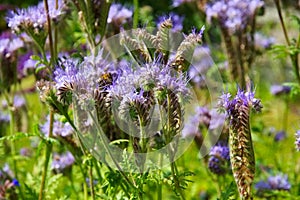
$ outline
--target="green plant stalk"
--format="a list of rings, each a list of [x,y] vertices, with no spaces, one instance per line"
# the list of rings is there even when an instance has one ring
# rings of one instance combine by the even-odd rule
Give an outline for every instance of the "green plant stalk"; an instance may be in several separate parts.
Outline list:
[[[51,142],[47,142],[46,144],[45,161],[42,175],[41,186],[40,184],[39,198],[37,199],[42,200],[44,199],[44,193],[46,180],[47,176],[48,166],[52,150],[52,144]],[[54,111],[52,110],[50,110],[50,115],[49,132],[49,138],[53,137],[52,136],[53,131],[54,115]]]
[[[47,20],[48,29],[49,39],[49,45],[51,58],[50,60],[52,65],[52,69],[54,69],[55,66],[54,59],[55,58],[54,55],[53,40],[52,36],[51,21],[49,13],[48,1],[46,0],[44,0],[45,12],[46,12]]]
[[[104,37],[106,29],[107,23],[108,14],[110,9],[111,3],[111,1],[109,0],[103,0],[102,3],[101,10],[101,14],[100,31],[100,35],[101,37],[99,43],[101,43]]]
[[[57,57],[58,48],[57,50],[58,33],[57,26],[54,26],[54,47],[53,51],[54,49],[54,55],[56,59]],[[58,0],[55,0],[55,7],[57,11],[58,8]]]
[[[280,1],[278,0],[274,0],[278,14],[283,31],[286,42],[289,47],[291,46],[291,43],[289,37],[287,33],[287,30],[283,19],[281,10]],[[298,53],[294,54],[290,54],[291,61],[293,66],[295,75],[298,82],[300,85],[300,75],[299,66],[298,57]],[[298,48],[300,44],[300,36],[299,34],[296,46],[296,48]]]
[[[242,36],[243,33],[241,31],[238,35],[238,49],[237,54],[239,59],[240,65],[239,63],[240,69],[240,85],[241,83],[240,87],[244,89],[245,89],[246,85],[245,76],[245,65],[243,57],[244,55],[245,49],[244,49],[245,47],[243,43]]]
[[[83,184],[84,182],[83,186],[84,200],[88,200],[88,184],[87,184],[85,179],[86,177],[86,172],[85,174],[83,167],[82,169],[82,165],[79,165],[80,170],[82,174],[83,180]]]
[[[288,123],[289,107],[289,96],[285,96],[284,105],[283,121],[283,130],[286,131],[287,131]]]
[[[138,0],[133,0],[134,10],[133,23],[133,27],[135,30],[138,26],[139,12],[139,4]]]
[[[159,168],[158,172],[160,176],[159,184],[158,187],[157,200],[162,200],[162,184],[161,180],[162,176],[162,170],[160,169]],[[159,159],[160,168],[162,168],[163,164],[163,154],[159,154],[160,160]]]
[[[112,154],[104,137],[105,137],[102,128],[98,125],[100,124],[96,123],[96,127],[100,134],[99,134],[101,138],[101,139],[103,142],[105,150],[108,154],[110,158],[111,158],[115,165],[117,167],[121,174],[125,179],[128,184],[134,188],[137,189],[136,185],[133,184],[130,180],[128,176],[123,172],[121,167],[115,159]],[[94,121],[96,122],[97,121],[91,112],[90,110],[89,113],[93,120]]]
[[[10,134],[12,137],[15,133],[15,118],[14,114],[13,99],[10,102],[8,95],[5,94],[7,93],[4,93],[6,100],[7,101],[9,106],[10,124]],[[13,170],[15,174],[15,178],[20,181],[18,173],[16,158],[15,160],[16,152],[16,148],[14,140],[12,140],[11,143],[11,152],[13,159]],[[17,187],[19,188],[19,193],[21,197],[21,199],[24,199],[23,193],[21,187]]]
[[[173,160],[175,152],[174,153],[170,146],[166,149],[168,149],[169,158],[170,158],[171,167],[171,171],[173,179],[175,186],[176,189],[182,199],[185,199],[183,192],[180,186],[180,182],[177,177],[178,173],[175,161]],[[165,136],[166,134],[166,142],[168,145],[171,141],[171,118],[170,120],[171,113],[170,106],[171,102],[170,95],[167,95],[167,114],[168,118],[167,122]]]
[[[94,165],[90,165],[89,168],[89,180],[91,195],[93,200],[95,200],[95,193],[93,180],[93,176],[92,167]]]

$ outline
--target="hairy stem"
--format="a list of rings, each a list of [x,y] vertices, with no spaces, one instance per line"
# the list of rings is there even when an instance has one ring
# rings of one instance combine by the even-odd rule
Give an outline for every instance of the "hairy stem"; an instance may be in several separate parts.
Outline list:
[[[139,9],[139,4],[138,0],[133,0],[134,9],[133,24],[133,28],[136,29],[138,25],[139,11],[138,7]]]
[[[49,44],[51,59],[52,69],[53,69],[55,64],[54,63],[54,57],[55,59],[54,55],[53,40],[52,36],[51,21],[49,13],[48,1],[46,0],[44,0],[45,12],[46,12],[47,20],[48,29],[49,39]]]
[[[39,198],[37,199],[41,200],[44,199],[44,193],[46,180],[47,176],[48,166],[52,150],[52,144],[51,142],[47,142],[46,145],[45,160],[44,167],[42,175],[42,179],[39,194]],[[49,138],[53,137],[52,136],[53,129],[54,117],[54,113],[51,109],[50,111],[50,115],[49,132]]]

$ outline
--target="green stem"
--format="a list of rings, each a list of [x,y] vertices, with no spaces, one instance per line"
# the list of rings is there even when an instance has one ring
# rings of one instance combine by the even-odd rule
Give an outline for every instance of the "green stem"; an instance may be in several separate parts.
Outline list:
[[[279,17],[282,29],[283,29],[283,31],[286,42],[289,47],[291,46],[291,43],[289,37],[287,33],[287,30],[283,19],[281,10],[280,1],[278,0],[274,0]],[[291,61],[293,66],[296,77],[297,80],[300,85],[300,77],[299,66],[298,57],[298,53],[294,54],[290,54]],[[296,48],[298,48],[300,44],[300,34],[298,37],[297,45],[296,43]]]
[[[13,103],[14,99],[13,97],[11,101],[6,93],[4,93],[7,103],[9,107],[10,123],[10,134],[12,137],[15,133],[15,117],[14,113],[15,109]],[[19,178],[16,159],[15,157],[16,155],[16,148],[14,140],[11,140],[11,151],[13,163],[13,170],[15,174],[15,178],[18,180],[20,180]],[[23,193],[21,187],[19,187],[19,193],[21,197],[21,199],[24,199]],[[12,96],[14,96],[13,94]]]
[[[290,41],[288,36],[287,31],[282,15],[280,3],[280,0],[274,0],[276,7],[279,17],[280,21],[284,34],[285,39],[288,45],[289,47],[290,45]]]
[[[137,8],[139,8],[139,4],[138,0],[133,0],[134,8],[133,24],[133,28],[136,29],[138,26],[139,13],[139,9]]]
[[[79,164],[79,166],[83,179],[83,184],[84,182],[83,186],[84,200],[88,200],[88,185],[86,181],[86,174],[83,168],[82,169],[82,165]]]
[[[52,150],[52,143],[50,142],[48,142],[46,143],[47,147],[46,146],[45,160],[44,167],[42,175],[42,179],[39,194],[39,198],[37,199],[41,200],[44,199],[44,192],[46,180],[47,175],[48,167],[49,162]],[[51,109],[50,111],[50,115],[49,132],[49,138],[53,137],[52,136],[53,129],[54,117],[54,113]]]
[[[51,21],[49,13],[48,1],[46,0],[44,0],[45,12],[46,12],[47,20],[48,30],[49,38],[49,42],[50,52],[51,58],[52,70],[54,67],[54,56],[53,41],[52,36]]]
[[[92,166],[93,165],[89,166],[89,178],[90,188],[92,199],[95,200],[95,193],[93,179]]]
[[[104,133],[102,129],[99,125],[100,124],[96,123],[96,127],[99,132],[100,137],[104,145],[103,145],[105,150],[108,154],[109,156],[112,160],[115,165],[124,178],[125,178],[126,182],[134,188],[136,189],[136,187],[130,180],[127,175],[123,172],[121,167],[115,159],[106,141],[107,138],[106,138]],[[97,122],[97,121],[94,116],[91,112],[90,110],[89,112],[90,116],[91,116],[93,121],[96,122]]]
[[[287,131],[288,119],[289,109],[289,105],[288,107],[289,103],[289,97],[287,96],[285,97],[284,106],[283,121],[283,130],[286,131]]]

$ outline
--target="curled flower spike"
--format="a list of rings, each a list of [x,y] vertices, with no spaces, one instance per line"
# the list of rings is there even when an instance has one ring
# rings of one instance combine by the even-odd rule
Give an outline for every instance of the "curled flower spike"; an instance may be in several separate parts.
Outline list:
[[[226,110],[227,117],[230,121],[230,135],[229,139],[230,143],[230,156],[233,174],[238,187],[239,192],[242,199],[251,199],[251,186],[254,178],[255,170],[255,163],[254,152],[252,142],[250,124],[249,118],[250,114],[250,109],[252,108],[256,111],[260,111],[262,107],[260,100],[254,98],[254,92],[250,91],[246,92],[240,89],[239,89],[236,96],[232,99],[230,99],[231,95],[229,94],[223,94],[220,99],[219,105]]]

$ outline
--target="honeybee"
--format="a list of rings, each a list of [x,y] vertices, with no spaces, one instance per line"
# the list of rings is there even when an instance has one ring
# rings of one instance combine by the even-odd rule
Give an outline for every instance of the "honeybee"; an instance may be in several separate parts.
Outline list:
[[[112,84],[113,80],[113,77],[111,73],[109,71],[108,73],[104,73],[100,76],[98,80],[99,88],[103,88]]]

